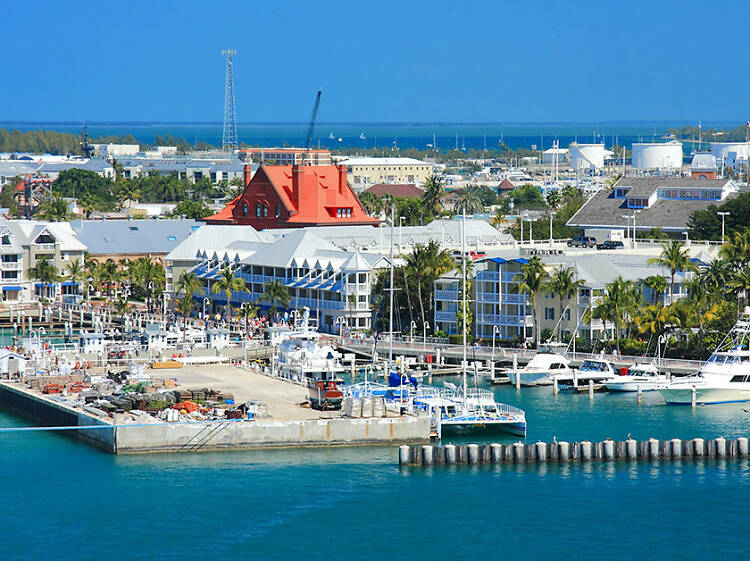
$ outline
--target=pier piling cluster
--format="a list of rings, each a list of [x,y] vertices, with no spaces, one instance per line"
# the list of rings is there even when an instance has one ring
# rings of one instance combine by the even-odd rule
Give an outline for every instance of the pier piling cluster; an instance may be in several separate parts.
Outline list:
[[[458,445],[449,444],[442,446],[422,445],[412,446],[404,445],[399,447],[399,465],[432,465],[524,463],[579,462],[600,461],[672,460],[697,458],[743,458],[749,456],[749,440],[745,437],[730,439],[719,437],[712,439],[695,438],[686,440],[678,439],[659,440],[654,438],[644,441],[633,440],[617,441],[609,439],[599,442],[584,441],[570,443],[565,441],[503,444],[498,443]]]

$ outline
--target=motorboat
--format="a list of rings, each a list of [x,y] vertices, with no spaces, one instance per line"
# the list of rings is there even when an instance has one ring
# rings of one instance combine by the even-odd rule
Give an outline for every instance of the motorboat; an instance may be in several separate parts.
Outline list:
[[[675,380],[658,390],[668,404],[688,405],[693,404],[700,405],[749,402],[750,398],[750,307],[745,307],[736,323],[696,374]]]
[[[618,392],[636,392],[640,389],[642,391],[654,391],[667,386],[671,380],[668,375],[660,373],[657,367],[651,363],[639,363],[628,369],[627,375],[618,376],[605,380],[603,384],[607,390]]]
[[[552,385],[552,377],[572,376],[573,371],[567,358],[560,354],[552,353],[537,353],[525,367],[516,370],[510,369],[504,371],[513,386],[519,381],[521,386],[529,386]]]
[[[586,385],[591,381],[597,385],[601,385],[604,380],[610,379],[616,376],[616,371],[611,362],[602,358],[593,358],[584,360],[581,366],[568,375],[564,375],[556,376],[559,384],[564,387],[578,388],[579,386]]]

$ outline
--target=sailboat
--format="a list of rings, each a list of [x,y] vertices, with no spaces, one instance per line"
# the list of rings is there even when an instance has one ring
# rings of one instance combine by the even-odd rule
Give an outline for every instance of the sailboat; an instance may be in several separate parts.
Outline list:
[[[364,132],[361,132],[360,137],[359,135],[360,140],[365,141],[366,139]]]
[[[455,432],[472,432],[476,430],[495,430],[525,437],[527,425],[524,411],[515,407],[496,402],[491,391],[475,387],[470,389],[467,386],[467,343],[466,339],[467,329],[467,314],[463,313],[463,325],[462,388],[457,391],[452,391],[453,395],[443,391],[437,395],[421,397],[418,390],[415,402],[425,404],[436,418],[440,434],[444,431]],[[462,260],[462,295],[463,309],[467,310],[466,275],[466,261]],[[465,230],[466,215],[464,210],[462,217],[461,239],[462,245],[462,255],[466,255]],[[453,388],[446,388],[449,392]]]
[[[331,139],[335,139],[336,137],[334,135],[332,131],[331,131],[328,138]]]

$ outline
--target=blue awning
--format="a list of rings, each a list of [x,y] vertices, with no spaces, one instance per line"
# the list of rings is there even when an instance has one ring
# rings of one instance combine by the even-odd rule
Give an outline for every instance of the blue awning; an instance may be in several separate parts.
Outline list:
[[[51,287],[56,286],[57,283],[36,283],[35,286],[38,287]]]
[[[80,284],[78,282],[70,281],[66,281],[62,283],[62,287],[77,286]]]
[[[522,264],[528,263],[528,260],[524,258],[505,259],[500,257],[490,257],[492,258],[487,258],[479,260],[479,262],[484,262],[489,261],[494,262],[499,264],[503,264],[509,262],[514,262]]]
[[[19,286],[4,286],[2,287],[3,291],[20,291],[22,288]]]

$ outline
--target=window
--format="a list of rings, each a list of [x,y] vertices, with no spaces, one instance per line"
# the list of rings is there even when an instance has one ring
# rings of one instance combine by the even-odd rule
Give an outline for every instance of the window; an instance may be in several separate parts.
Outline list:
[[[167,239],[170,241],[176,241],[176,236],[172,235],[168,236],[167,235]]]
[[[263,210],[263,218],[267,218],[268,216],[268,205],[265,201],[263,204],[262,212]]]
[[[3,235],[2,238],[2,245],[9,245],[11,244],[10,237],[9,235]]]
[[[242,216],[247,216],[248,208],[247,202],[243,202],[242,209]]]
[[[260,203],[256,203],[255,210],[255,214],[257,218],[260,218],[261,216],[261,208]]]
[[[564,312],[563,317],[564,321],[570,321],[570,309],[566,309]]]
[[[275,218],[280,218],[280,205],[277,204],[275,207]]]
[[[555,319],[554,308],[549,307],[545,307],[545,319],[548,320],[553,320]]]

